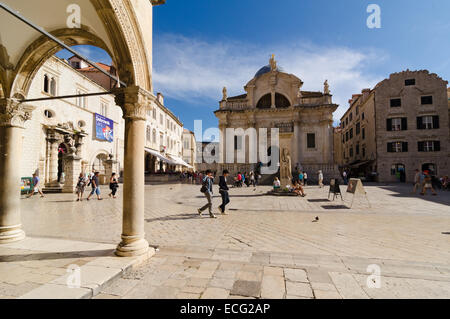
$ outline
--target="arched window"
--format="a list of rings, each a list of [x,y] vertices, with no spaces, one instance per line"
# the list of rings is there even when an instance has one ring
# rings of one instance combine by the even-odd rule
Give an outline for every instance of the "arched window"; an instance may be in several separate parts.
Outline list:
[[[45,74],[44,77],[44,83],[43,88],[45,93],[50,93],[50,83],[49,78],[47,74]]]
[[[290,106],[290,102],[289,101],[283,94],[277,93],[275,95],[275,106],[278,108],[286,108]],[[259,100],[257,104],[257,108],[263,109],[266,108],[271,108],[272,104],[272,97],[271,93],[265,95]]]
[[[153,134],[152,139],[153,143],[157,143],[156,136],[156,131],[154,128],[153,131],[152,136]]]
[[[265,95],[258,101],[257,106],[257,108],[263,109],[266,108],[270,108],[272,103],[271,100],[271,95],[270,93]]]
[[[52,77],[50,84],[50,94],[54,96],[56,96],[56,80],[53,78]]]

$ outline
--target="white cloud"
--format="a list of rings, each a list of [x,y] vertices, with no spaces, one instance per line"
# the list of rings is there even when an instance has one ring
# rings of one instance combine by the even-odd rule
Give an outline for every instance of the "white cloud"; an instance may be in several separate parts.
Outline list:
[[[198,39],[174,35],[162,35],[155,44],[155,63],[153,76],[156,90],[163,92],[166,96],[179,100],[186,100],[190,102],[200,100],[200,104],[211,103],[211,110],[217,108],[220,99],[223,86],[227,86],[229,95],[236,95],[244,93],[243,87],[263,65],[267,65],[271,53],[275,53],[278,63],[285,71],[296,75],[304,82],[303,90],[323,91],[323,83],[327,78],[336,104],[341,104],[334,116],[337,121],[348,107],[348,102],[352,94],[359,93],[365,87],[371,88],[383,78],[373,73],[368,70],[385,59],[385,55],[373,50],[361,51],[343,47],[322,47],[312,44],[279,44],[265,47],[236,41],[222,41],[208,42]]]

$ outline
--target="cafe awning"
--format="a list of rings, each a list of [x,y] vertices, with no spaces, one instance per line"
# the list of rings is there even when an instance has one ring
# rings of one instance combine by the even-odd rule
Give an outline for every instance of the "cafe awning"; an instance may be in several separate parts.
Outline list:
[[[168,155],[175,163],[176,161],[176,165],[180,165],[186,167],[190,169],[193,169],[193,166],[192,166],[187,163],[182,159],[178,157],[172,155]]]
[[[171,165],[178,165],[178,164],[166,157],[160,153],[152,149],[145,147],[145,151],[156,157],[162,161],[167,163]]]

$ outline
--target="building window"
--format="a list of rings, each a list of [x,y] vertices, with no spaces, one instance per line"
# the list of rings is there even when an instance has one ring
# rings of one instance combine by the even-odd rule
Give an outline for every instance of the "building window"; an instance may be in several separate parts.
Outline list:
[[[409,79],[405,80],[405,86],[411,86],[415,85],[415,79]]]
[[[146,131],[146,138],[147,142],[150,142],[151,140],[151,127],[149,126],[147,126]]]
[[[364,147],[362,147],[362,156],[365,157],[366,155],[366,148]]]
[[[423,142],[418,142],[418,151],[421,152],[436,152],[440,151],[440,141],[421,141]]]
[[[47,118],[49,118],[49,119],[54,117],[54,116],[53,112],[49,110],[45,110],[44,112],[44,116]]]
[[[358,143],[356,146],[356,155],[359,155],[360,151],[360,146]]]
[[[399,98],[395,98],[397,99],[391,99],[390,102],[390,106],[393,107],[401,107],[401,99]]]
[[[45,74],[44,77],[43,81],[44,81],[43,85],[43,89],[45,93],[50,93],[50,82],[49,78],[47,74]]]
[[[315,134],[313,133],[308,133],[307,136],[307,148],[308,148],[312,149],[316,147],[315,136]]]
[[[157,116],[156,108],[154,108],[152,112],[153,114],[153,119],[156,120]]]
[[[156,143],[157,142],[156,137],[156,131],[157,130],[153,129],[152,138],[153,143]]]
[[[438,129],[439,127],[439,116],[424,116],[422,117],[418,117],[417,120],[417,129]]]
[[[387,131],[398,131],[407,130],[407,118],[394,118],[390,119],[387,119]]]
[[[352,121],[353,117],[352,113],[350,113],[349,116],[349,121]]]
[[[56,96],[56,82],[55,78],[52,78],[50,82],[50,94],[54,96]]]
[[[365,137],[365,129],[363,126],[362,131],[362,138],[364,141]]]
[[[185,139],[184,142],[184,149],[188,150],[190,148],[189,144],[189,140],[187,139]]]
[[[345,134],[345,137],[346,143],[349,139],[349,134],[348,130]]]
[[[101,105],[101,112],[100,114],[105,117],[109,116],[108,115],[108,107],[106,103],[102,102]]]
[[[387,152],[392,153],[408,152],[408,143],[406,142],[392,142],[387,144]]]
[[[162,114],[160,114],[160,125],[163,125],[164,123],[164,119]]]
[[[356,115],[360,114],[359,113],[359,106],[357,106],[355,110]]]
[[[353,128],[350,128],[350,129],[349,133],[350,131],[349,135],[350,134],[349,138],[352,139],[353,137]]]
[[[349,155],[351,159],[353,156],[353,147],[351,147],[349,151]]]
[[[356,135],[359,135],[360,133],[360,125],[359,121],[356,125]]]
[[[424,105],[429,105],[433,104],[433,97],[431,96],[422,96],[421,99],[421,104]]]
[[[347,126],[349,121],[348,118],[347,116],[345,123],[346,121],[346,124]]]
[[[363,120],[365,119],[365,114],[366,113],[362,112],[361,117],[362,121]]]

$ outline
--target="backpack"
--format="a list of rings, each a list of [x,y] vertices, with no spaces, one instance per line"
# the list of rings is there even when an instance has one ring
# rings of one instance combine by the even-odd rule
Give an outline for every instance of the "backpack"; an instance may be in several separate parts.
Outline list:
[[[206,193],[208,189],[207,186],[208,179],[206,179],[202,182],[202,186],[200,190],[201,193]]]

